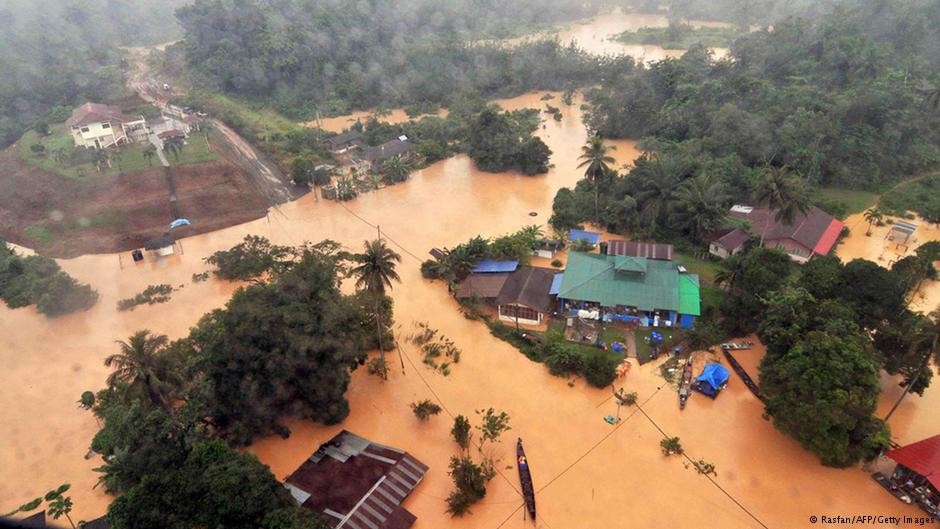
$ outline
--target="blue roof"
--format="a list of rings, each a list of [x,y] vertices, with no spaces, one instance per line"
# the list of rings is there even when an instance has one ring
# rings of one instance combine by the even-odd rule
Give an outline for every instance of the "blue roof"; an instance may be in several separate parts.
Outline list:
[[[502,261],[485,259],[479,262],[476,265],[472,270],[473,273],[500,273],[513,272],[519,267],[519,261]]]
[[[712,390],[715,391],[727,381],[729,377],[729,372],[722,364],[712,363],[706,365],[701,375],[700,375],[694,379],[698,382],[710,384]]]
[[[551,284],[549,292],[550,295],[557,295],[560,291],[562,282],[564,275],[563,273],[557,273],[553,278],[552,284]]]
[[[592,244],[598,244],[600,240],[600,233],[581,230],[575,229],[571,229],[568,235],[569,241],[584,240]]]

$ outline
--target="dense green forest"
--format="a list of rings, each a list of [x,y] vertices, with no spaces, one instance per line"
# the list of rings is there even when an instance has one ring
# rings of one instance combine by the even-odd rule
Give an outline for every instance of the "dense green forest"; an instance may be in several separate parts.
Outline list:
[[[0,6],[0,79],[0,148],[8,145],[59,105],[66,107],[55,111],[49,121],[60,121],[66,117],[72,106],[87,100],[102,101],[119,97],[123,90],[122,67],[119,46],[152,44],[178,37],[180,30],[173,16],[173,9],[184,4],[185,0],[54,0],[43,2],[27,0],[12,0]]]
[[[622,63],[632,65],[633,60],[591,57],[578,49],[547,40],[511,48],[473,39],[505,35],[504,27],[524,28],[529,24],[581,18],[609,5],[606,1],[584,4],[567,0],[449,2],[378,0],[354,3],[301,0],[276,0],[262,4],[224,0],[197,0],[193,5],[176,11],[185,33],[185,55],[193,82],[200,86],[245,98],[270,102],[279,111],[293,118],[311,118],[318,110],[323,114],[344,113],[352,109],[449,102],[467,92],[477,92],[487,98],[535,89],[560,89],[589,82]]]
[[[940,84],[936,66],[940,60],[940,29],[919,22],[939,19],[940,9],[937,4],[911,3],[896,7],[888,17],[873,6],[840,11],[817,21],[794,19],[776,24],[772,31],[755,31],[736,40],[731,48],[731,61],[713,61],[703,49],[693,49],[680,59],[663,61],[630,75],[609,79],[589,94],[591,106],[587,119],[589,126],[605,137],[648,138],[644,144],[655,150],[691,153],[699,160],[727,159],[745,166],[786,166],[812,184],[831,184],[854,187],[870,187],[933,167],[940,159],[940,113],[937,108],[937,88]]]
[[[110,527],[214,527],[284,529],[321,529],[321,522],[308,511],[298,508],[267,468],[251,455],[237,453],[233,448],[274,432],[286,437],[291,432],[279,421],[289,416],[331,424],[340,422],[350,413],[345,394],[351,371],[364,364],[368,350],[391,344],[392,304],[385,291],[397,277],[394,265],[401,259],[381,241],[369,242],[361,255],[342,251],[337,243],[329,241],[292,248],[273,245],[263,238],[248,236],[243,243],[212,256],[219,276],[225,278],[256,278],[252,284],[239,289],[225,307],[206,314],[184,338],[174,341],[143,329],[118,344],[104,363],[111,371],[105,390],[83,393],[80,403],[94,412],[101,426],[90,448],[102,457],[101,481],[108,492],[120,495],[108,509]],[[357,292],[343,295],[340,282],[349,276],[356,278]]]

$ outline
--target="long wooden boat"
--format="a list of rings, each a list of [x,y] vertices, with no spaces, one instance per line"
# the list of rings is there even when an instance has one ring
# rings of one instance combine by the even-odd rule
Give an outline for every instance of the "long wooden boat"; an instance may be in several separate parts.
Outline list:
[[[727,347],[722,346],[722,351],[729,364],[742,380],[747,388],[761,401],[765,400],[758,386],[743,368]]]
[[[527,459],[524,451],[521,438],[517,439],[517,461],[521,486],[525,502],[526,508],[532,520],[536,521],[536,516],[535,493]]]

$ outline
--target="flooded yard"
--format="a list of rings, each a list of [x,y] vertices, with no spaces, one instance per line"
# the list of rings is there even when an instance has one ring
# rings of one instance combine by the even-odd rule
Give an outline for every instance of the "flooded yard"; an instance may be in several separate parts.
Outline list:
[[[431,247],[451,246],[477,234],[497,236],[534,222],[546,224],[556,189],[574,184],[581,176],[576,160],[586,136],[577,100],[558,123],[549,119],[538,133],[553,151],[553,169],[539,177],[479,172],[464,155],[448,159],[415,173],[410,181],[342,203],[318,200],[312,194],[272,210],[266,218],[181,240],[183,255],[134,265],[114,254],[90,255],[59,262],[68,273],[98,289],[102,298],[91,311],[48,321],[31,308],[13,311],[0,306],[0,354],[5,382],[0,389],[0,420],[7,425],[0,453],[0,511],[7,510],[63,482],[71,482],[76,518],[87,519],[104,513],[110,498],[95,486],[97,459],[83,459],[98,425],[94,417],[75,403],[83,390],[102,388],[107,374],[102,360],[116,350],[114,342],[144,328],[179,339],[207,311],[225,304],[238,285],[214,280],[192,284],[191,275],[207,270],[203,257],[239,242],[246,234],[262,235],[281,245],[331,238],[354,250],[376,235],[377,225],[405,259],[398,270],[403,281],[392,290],[404,371],[392,352],[394,370],[386,383],[357,369],[348,392],[352,411],[345,423],[331,427],[291,420],[292,437],[263,439],[249,448],[282,479],[324,442],[344,428],[383,444],[403,448],[431,467],[424,482],[403,505],[418,517],[415,529],[526,527],[513,456],[514,437],[523,437],[537,492],[540,528],[613,527],[651,528],[696,525],[706,518],[711,526],[727,528],[806,527],[809,515],[848,513],[915,515],[920,511],[897,502],[861,470],[822,468],[817,459],[762,418],[763,407],[733,373],[728,388],[713,401],[696,394],[680,413],[676,391],[658,375],[659,360],[634,369],[618,383],[637,393],[643,412],[626,407],[617,427],[602,420],[617,411],[609,392],[551,376],[545,368],[489,334],[484,324],[464,318],[442,283],[423,280],[418,267]],[[474,411],[488,406],[510,413],[512,429],[496,447],[499,473],[469,517],[453,520],[445,514],[445,499],[452,487],[445,469],[458,448],[449,436],[453,415],[464,414],[476,423]],[[464,353],[447,378],[421,364],[416,348],[404,339],[415,321],[425,321],[456,342]],[[936,433],[940,388],[932,387],[924,397],[909,397],[892,420],[896,440],[905,443]],[[115,303],[159,282],[181,287],[168,303],[118,313]],[[666,458],[660,450],[661,431],[679,437],[692,459],[703,459],[718,467],[714,484],[676,457]],[[446,411],[428,422],[418,422],[408,404],[423,399],[437,399]],[[639,154],[631,141],[615,141],[617,165],[630,163]],[[507,108],[542,107],[539,93],[500,102]],[[736,354],[745,368],[756,373],[761,348]],[[892,380],[885,380],[882,414],[899,392]]]

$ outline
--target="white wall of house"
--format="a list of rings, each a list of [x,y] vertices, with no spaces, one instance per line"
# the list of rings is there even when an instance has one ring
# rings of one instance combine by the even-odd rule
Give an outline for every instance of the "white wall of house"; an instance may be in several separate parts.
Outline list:
[[[146,139],[145,120],[141,120],[125,124],[104,122],[71,127],[72,136],[76,146],[91,148],[105,148],[113,146],[122,141],[141,141]],[[130,129],[132,136],[129,137],[126,129]]]
[[[497,307],[499,318],[499,320],[511,323],[516,323],[528,325],[540,325],[544,319],[545,315],[540,312],[536,312],[537,319],[533,319],[518,317],[511,313],[509,314],[504,313],[504,307],[508,307],[505,305],[500,305]]]

